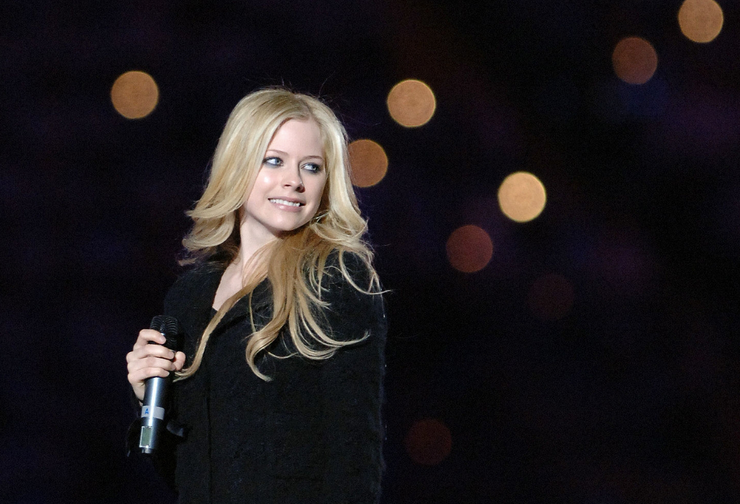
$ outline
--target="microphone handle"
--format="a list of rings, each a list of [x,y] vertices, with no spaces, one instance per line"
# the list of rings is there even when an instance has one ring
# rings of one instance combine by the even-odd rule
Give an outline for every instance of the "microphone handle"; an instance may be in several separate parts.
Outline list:
[[[144,454],[151,454],[158,448],[160,435],[164,427],[165,410],[168,386],[171,378],[153,377],[146,380],[145,393],[141,413],[141,429],[139,447]],[[179,350],[179,336],[181,332],[177,320],[173,317],[161,315],[153,318],[149,328],[157,330],[165,336],[166,340],[164,346],[174,351]]]

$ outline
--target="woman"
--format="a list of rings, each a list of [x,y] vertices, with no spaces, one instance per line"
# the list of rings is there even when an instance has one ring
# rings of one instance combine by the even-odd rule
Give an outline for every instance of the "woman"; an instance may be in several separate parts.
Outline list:
[[[371,264],[373,254],[363,241],[366,225],[359,212],[349,176],[346,134],[333,112],[317,99],[280,89],[266,89],[245,96],[233,110],[217,146],[208,183],[200,200],[189,214],[194,225],[184,242],[192,268],[174,283],[165,300],[165,314],[177,317],[186,335],[184,352],[173,352],[160,344],[165,340],[158,331],[143,329],[127,358],[129,382],[141,402],[147,378],[175,373],[169,426],[183,426],[182,440],[170,435],[156,462],[162,473],[174,483],[182,503],[377,503],[380,492],[382,426],[380,417],[386,324],[378,278]]]

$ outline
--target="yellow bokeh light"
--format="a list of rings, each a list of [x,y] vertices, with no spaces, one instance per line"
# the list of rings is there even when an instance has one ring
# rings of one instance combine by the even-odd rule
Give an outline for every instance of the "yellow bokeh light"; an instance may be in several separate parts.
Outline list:
[[[381,181],[386,174],[388,166],[388,159],[384,150],[378,143],[368,139],[361,139],[353,142],[349,145],[349,150],[350,162],[352,169],[352,182],[355,186],[362,187],[369,187],[374,185]]]
[[[546,204],[546,192],[544,186],[537,177],[530,173],[524,172],[517,172],[508,176],[502,183],[498,192],[498,202],[503,213],[509,218],[517,222],[528,222],[539,216]]]
[[[623,81],[630,84],[643,84],[650,80],[656,71],[658,63],[657,53],[651,44],[647,41],[639,37],[628,37],[619,41],[614,50],[612,56],[613,69],[618,77]]]
[[[472,225],[465,225],[453,231],[447,241],[446,248],[448,259],[452,267],[457,270],[462,272],[469,273],[480,271],[488,264],[493,254],[493,244],[488,233],[479,227]]]
[[[129,119],[139,119],[147,116],[153,111],[157,104],[159,99],[159,91],[156,83],[150,75],[144,72],[138,71],[129,71],[118,77],[114,83],[111,90],[111,99],[114,107],[119,114]]]
[[[402,81],[394,86],[388,95],[387,102],[389,113],[396,122],[405,127],[418,127],[427,123],[432,117],[436,109],[436,100],[434,94],[429,86],[421,81],[411,79]]]
[[[724,19],[723,11],[720,5],[713,0],[685,0],[678,12],[678,19],[680,28],[682,32],[686,37],[694,42],[701,43],[705,43],[710,42],[716,38],[722,30]]]
[[[452,449],[452,438],[450,430],[442,421],[435,419],[424,419],[415,422],[409,430],[404,440],[405,449],[412,460],[419,464],[426,465],[436,465],[440,463],[449,456]]]

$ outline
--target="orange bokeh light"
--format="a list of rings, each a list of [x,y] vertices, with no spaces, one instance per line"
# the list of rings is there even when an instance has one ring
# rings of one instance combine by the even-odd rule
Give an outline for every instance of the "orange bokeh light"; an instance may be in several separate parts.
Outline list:
[[[355,186],[362,187],[369,187],[375,185],[381,181],[386,174],[388,166],[388,159],[384,150],[378,143],[368,139],[362,139],[352,142],[349,146],[349,151],[350,163],[352,168],[351,175],[352,181]]]
[[[114,107],[119,114],[129,119],[139,119],[147,116],[153,111],[157,104],[159,99],[159,91],[156,83],[150,75],[144,72],[138,71],[129,71],[118,77],[114,83],[111,90],[111,99]]]
[[[523,172],[516,172],[505,178],[498,191],[498,199],[501,210],[508,218],[517,222],[528,222],[539,216],[546,204],[546,192],[544,186],[538,178],[531,173]]]
[[[452,267],[457,270],[462,272],[469,273],[480,271],[488,264],[493,254],[493,244],[487,232],[479,227],[472,225],[465,225],[452,232],[447,241],[446,248],[448,259]]]
[[[614,50],[612,56],[613,67],[616,74],[621,80],[629,84],[643,84],[650,80],[657,69],[658,61],[657,53],[651,44],[643,38],[637,37],[628,37],[619,41]]]
[[[532,286],[529,292],[528,299],[530,309],[534,315],[543,320],[559,320],[566,316],[572,308],[574,301],[574,290],[572,285],[566,278],[561,275],[552,273],[545,275],[537,279]]]
[[[450,430],[443,422],[435,419],[424,419],[416,422],[412,425],[404,440],[405,449],[412,460],[419,464],[426,465],[436,465],[442,462],[451,453],[452,445],[452,438]]]
[[[409,79],[396,84],[391,90],[387,99],[387,104],[389,112],[393,119],[399,124],[405,127],[418,127],[427,123],[432,117],[436,109],[436,100],[434,94],[428,85],[418,80]]]
[[[723,11],[720,5],[713,0],[685,0],[678,12],[678,19],[680,28],[682,32],[686,37],[694,42],[701,43],[707,43],[712,41],[718,36],[722,29],[724,21]]]

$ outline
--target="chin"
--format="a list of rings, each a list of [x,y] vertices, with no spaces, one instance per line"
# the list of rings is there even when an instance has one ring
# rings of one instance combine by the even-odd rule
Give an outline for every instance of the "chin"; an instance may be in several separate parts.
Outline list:
[[[294,226],[279,226],[275,228],[276,232],[276,236],[280,236],[282,237],[289,236],[298,232],[308,225],[308,221]]]

